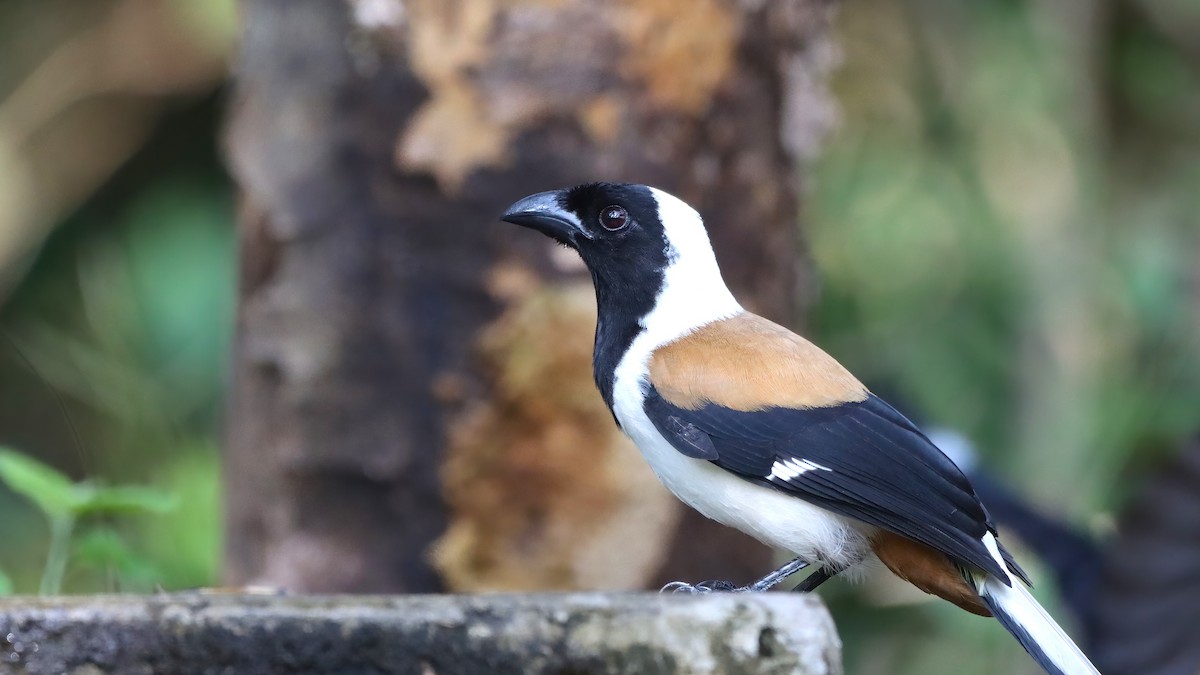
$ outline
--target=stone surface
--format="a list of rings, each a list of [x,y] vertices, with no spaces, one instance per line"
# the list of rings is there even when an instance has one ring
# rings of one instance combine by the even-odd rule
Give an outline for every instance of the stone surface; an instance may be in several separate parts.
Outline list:
[[[773,593],[691,596],[639,594],[487,595],[467,596],[285,596],[198,594],[4,599],[0,603],[0,672],[41,674],[260,673],[520,674],[685,673],[830,675],[841,673],[840,643],[831,619],[818,597]]]

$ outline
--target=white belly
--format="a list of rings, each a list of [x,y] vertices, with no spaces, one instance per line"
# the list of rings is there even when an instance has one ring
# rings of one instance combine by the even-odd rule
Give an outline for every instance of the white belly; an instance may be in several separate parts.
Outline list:
[[[707,517],[739,530],[770,546],[785,550],[806,561],[828,563],[840,569],[854,567],[872,555],[866,536],[871,528],[816,507],[796,497],[749,482],[706,461],[687,457],[674,448],[659,432],[637,404],[627,398],[614,406],[617,417],[663,484],[682,501]]]

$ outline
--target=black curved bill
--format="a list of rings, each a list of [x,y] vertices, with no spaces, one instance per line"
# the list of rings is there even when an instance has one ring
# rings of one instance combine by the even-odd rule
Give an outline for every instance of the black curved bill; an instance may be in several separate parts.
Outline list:
[[[563,208],[560,204],[562,195],[560,191],[548,191],[528,196],[511,205],[505,212],[501,220],[540,231],[562,243],[574,246],[578,236],[582,234],[581,224],[576,216]]]

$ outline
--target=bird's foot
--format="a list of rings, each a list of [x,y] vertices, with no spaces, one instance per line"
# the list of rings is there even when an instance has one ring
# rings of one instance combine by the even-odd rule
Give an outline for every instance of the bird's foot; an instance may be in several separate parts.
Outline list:
[[[660,589],[660,593],[674,593],[701,594],[715,592],[745,592],[751,590],[749,587],[740,587],[728,581],[716,580],[700,582],[694,585],[679,581],[670,582]]]
[[[727,581],[705,581],[694,585],[677,581],[668,583],[659,591],[663,593],[669,592],[676,593],[698,594],[714,592],[761,592],[769,590],[791,575],[809,566],[808,562],[798,558],[785,564],[761,579],[747,586],[739,586]],[[810,591],[834,574],[822,568],[803,582],[797,590]]]

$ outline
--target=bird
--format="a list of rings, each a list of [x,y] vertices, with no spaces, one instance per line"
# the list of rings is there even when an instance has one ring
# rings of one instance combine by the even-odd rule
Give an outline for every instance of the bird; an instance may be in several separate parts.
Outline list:
[[[618,427],[631,438],[660,481],[679,499],[705,516],[791,554],[795,558],[747,587],[725,582],[669,584],[670,590],[693,592],[720,590],[765,591],[810,565],[816,569],[797,589],[808,592],[835,575],[859,577],[882,565],[912,585],[978,615],[994,616],[1049,674],[1074,675],[1099,671],[1025,588],[1030,580],[999,541],[996,528],[965,475],[910,421],[870,391],[839,362],[805,338],[742,307],[724,281],[702,217],[691,205],[663,190],[641,184],[598,182],[533,194],[514,202],[500,219],[535,230],[576,251],[592,277],[598,305],[592,368],[595,382]]]

